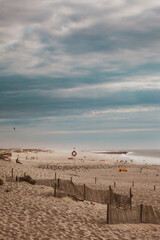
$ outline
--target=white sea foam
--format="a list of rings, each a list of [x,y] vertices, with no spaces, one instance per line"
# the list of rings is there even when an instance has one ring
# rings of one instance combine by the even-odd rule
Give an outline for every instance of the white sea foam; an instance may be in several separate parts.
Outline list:
[[[127,155],[133,155],[135,153],[133,152],[128,152]]]
[[[160,150],[156,149],[158,150],[153,149],[145,150],[140,149],[138,150],[130,150],[126,151],[126,154],[122,153],[125,152],[124,150],[113,150],[97,151],[93,151],[91,152],[103,155],[101,154],[108,154],[115,158],[117,157],[117,158],[121,157],[125,160],[127,160],[133,162],[137,164],[143,164],[156,165],[160,165]]]
[[[134,153],[131,154],[123,155],[123,159],[124,157],[127,161],[127,159],[134,162],[134,163],[141,164],[157,165],[160,165],[160,158],[148,156],[142,156],[134,155]]]

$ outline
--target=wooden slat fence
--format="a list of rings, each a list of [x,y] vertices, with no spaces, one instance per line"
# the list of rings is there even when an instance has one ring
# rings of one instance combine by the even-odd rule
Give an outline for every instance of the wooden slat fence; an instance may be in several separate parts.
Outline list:
[[[145,223],[160,224],[160,212],[154,209],[153,208],[152,206],[142,205],[143,204],[130,208],[126,209],[128,208],[123,209],[119,208],[116,208],[110,204],[109,204],[107,208],[107,223],[110,224],[130,223],[134,224],[137,223]]]

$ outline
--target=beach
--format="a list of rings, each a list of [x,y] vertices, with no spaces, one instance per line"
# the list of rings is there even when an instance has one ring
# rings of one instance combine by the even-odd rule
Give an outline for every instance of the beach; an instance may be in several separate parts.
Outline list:
[[[133,194],[132,203],[133,206],[140,204],[152,205],[155,209],[160,210],[160,165],[138,164],[129,158],[124,158],[122,154],[99,154],[91,152],[85,152],[79,151],[76,157],[72,157],[71,152],[33,151],[21,152],[12,152],[11,161],[0,160],[0,177],[5,182],[0,188],[0,206],[1,210],[0,221],[0,239],[64,239],[145,239],[160,239],[160,225],[154,224],[106,224],[106,218],[107,206],[96,202],[82,201],[66,196],[60,198],[54,196],[54,191],[53,187],[41,185],[32,185],[26,182],[9,182],[6,178],[11,177],[29,175],[38,182],[39,179],[56,179],[72,180],[73,184],[84,184],[93,189],[108,189],[110,185],[112,189],[115,193],[129,195],[131,188]],[[128,172],[119,172],[118,168],[126,168]],[[16,163],[17,157],[22,164]]]

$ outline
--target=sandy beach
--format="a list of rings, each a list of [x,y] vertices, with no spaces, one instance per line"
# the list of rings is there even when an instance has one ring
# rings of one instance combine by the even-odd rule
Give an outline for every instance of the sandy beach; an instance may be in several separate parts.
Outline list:
[[[16,240],[29,239],[78,239],[149,239],[160,239],[160,225],[152,224],[120,224],[110,225],[106,224],[106,217],[107,205],[98,203],[85,201],[77,201],[72,198],[66,196],[61,198],[54,197],[54,191],[53,187],[38,185],[34,185],[24,182],[10,182],[6,181],[7,177],[11,177],[13,168],[13,175],[19,177],[25,174],[30,175],[34,180],[43,179],[54,179],[56,172],[56,177],[62,179],[71,180],[76,184],[85,184],[90,187],[96,189],[108,189],[110,184],[114,192],[128,195],[131,187],[133,196],[132,201],[133,206],[139,204],[144,204],[151,205],[158,210],[160,210],[160,165],[138,165],[129,160],[123,159],[121,155],[96,154],[89,152],[79,152],[75,159],[71,159],[72,157],[70,152],[27,152],[17,153],[13,152],[11,161],[0,160],[0,178],[4,180],[4,185],[0,187],[0,239]],[[126,167],[128,172],[118,172],[119,167]],[[16,164],[17,157],[22,164]]]

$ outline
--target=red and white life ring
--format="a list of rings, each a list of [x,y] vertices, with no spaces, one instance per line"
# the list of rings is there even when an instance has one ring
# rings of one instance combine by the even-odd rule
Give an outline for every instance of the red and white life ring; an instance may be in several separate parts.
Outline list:
[[[72,151],[72,156],[76,157],[75,156],[77,155],[77,152],[76,151]]]

